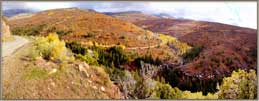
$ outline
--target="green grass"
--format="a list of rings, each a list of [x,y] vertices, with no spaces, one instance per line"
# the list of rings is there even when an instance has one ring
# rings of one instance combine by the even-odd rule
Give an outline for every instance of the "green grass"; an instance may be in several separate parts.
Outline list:
[[[41,69],[43,68],[35,67],[33,68],[26,73],[23,77],[25,80],[39,79],[43,79],[47,77],[48,75],[48,74],[47,70]]]

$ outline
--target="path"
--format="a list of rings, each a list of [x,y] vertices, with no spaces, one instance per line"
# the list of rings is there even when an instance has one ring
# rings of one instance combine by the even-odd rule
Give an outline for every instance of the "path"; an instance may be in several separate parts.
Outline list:
[[[28,43],[29,43],[29,40],[25,38],[18,36],[14,36],[15,40],[11,42],[2,43],[2,58],[8,56],[9,56],[13,53],[18,49]]]

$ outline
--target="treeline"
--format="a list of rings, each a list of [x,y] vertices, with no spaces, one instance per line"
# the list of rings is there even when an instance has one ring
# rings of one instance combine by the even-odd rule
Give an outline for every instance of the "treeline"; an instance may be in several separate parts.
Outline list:
[[[86,61],[87,63],[95,65],[103,65],[109,67],[119,67],[123,64],[128,62],[129,58],[127,54],[123,51],[123,47],[119,45],[108,48],[99,47],[94,44],[95,45],[88,47],[90,48],[85,48],[75,42],[67,42],[65,46],[72,50],[72,52],[74,52],[76,57],[80,57],[79,58]],[[89,61],[90,60],[92,61]]]
[[[36,25],[28,28],[20,27],[16,27],[11,30],[14,35],[28,36],[32,36],[33,34],[33,36],[42,35],[48,35],[50,33],[55,33],[60,37],[64,36],[65,35],[69,34],[73,32],[72,30],[64,30],[58,29],[55,27],[51,27],[46,24],[42,24],[40,25]]]
[[[193,60],[197,57],[198,57],[201,52],[203,51],[204,47],[205,46],[199,45],[195,45],[197,46],[193,46],[192,48],[182,55],[182,56],[186,63],[187,63]]]
[[[171,86],[180,88],[182,90],[190,90],[192,92],[202,91],[203,96],[204,95],[207,95],[209,93],[214,93],[218,91],[216,87],[217,87],[217,83],[220,83],[222,80],[222,78],[217,78],[216,76],[213,78],[206,79],[202,79],[196,76],[189,76],[183,73],[180,69],[181,68],[170,69],[172,68],[166,68],[161,71],[162,76],[164,77],[166,81],[168,81]]]

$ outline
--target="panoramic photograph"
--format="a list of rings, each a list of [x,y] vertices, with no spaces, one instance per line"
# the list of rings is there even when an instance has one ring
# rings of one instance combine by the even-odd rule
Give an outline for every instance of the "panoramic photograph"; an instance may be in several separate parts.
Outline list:
[[[209,2],[203,1],[188,2],[172,1],[56,1],[2,1],[1,10],[1,95],[2,99],[176,99],[257,99],[257,88],[258,84],[257,67],[257,1],[228,1]]]

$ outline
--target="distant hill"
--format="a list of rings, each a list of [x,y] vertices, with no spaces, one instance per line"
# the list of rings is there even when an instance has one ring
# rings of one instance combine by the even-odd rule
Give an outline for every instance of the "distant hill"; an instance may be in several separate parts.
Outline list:
[[[19,19],[11,19],[10,22],[11,28],[13,31],[31,29],[40,29],[40,31],[36,31],[36,33],[30,33],[36,35],[45,35],[49,32],[54,31],[58,32],[58,34],[62,34],[62,38],[66,40],[76,41],[83,42],[87,42],[91,41],[97,42],[100,44],[108,45],[115,44],[122,44],[129,47],[146,46],[148,42],[150,45],[159,43],[159,40],[155,37],[153,37],[153,33],[145,30],[133,24],[101,13],[91,10],[85,10],[87,9],[82,10],[77,8],[68,8],[64,9],[58,9],[48,10],[40,12],[34,13],[33,16],[27,17],[23,17]],[[26,35],[31,34],[29,33],[25,33]],[[145,38],[150,36],[150,39]],[[26,31],[29,32],[31,31]]]
[[[119,19],[131,22],[135,22],[141,20],[156,19],[160,18],[158,17],[150,14],[146,14],[139,11],[127,11],[123,12],[103,12],[104,14],[112,16]]]
[[[157,14],[153,14],[156,16],[162,18],[168,18],[173,19],[174,17],[166,13],[161,13]]]
[[[32,13],[36,12],[36,11],[29,9],[9,9],[7,10],[3,10],[3,15],[7,17],[11,17],[18,14],[27,13]]]
[[[162,33],[177,37],[180,41],[185,42],[193,46],[204,46],[204,48],[199,55],[192,60],[193,61],[186,62],[181,66],[179,67],[181,71],[186,75],[185,80],[188,74],[189,77],[203,75],[199,78],[203,79],[207,79],[211,77],[208,75],[213,75],[214,78],[220,78],[224,76],[229,75],[232,71],[240,68],[245,70],[252,69],[257,69],[257,30],[255,29],[246,28],[224,24],[211,22],[199,21],[180,19],[152,19],[148,20],[144,20],[135,22],[135,24],[145,29],[147,29],[157,33]]]
[[[107,15],[114,15],[127,14],[142,14],[142,12],[140,11],[127,11],[123,12],[101,12]]]

